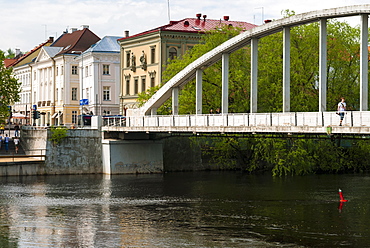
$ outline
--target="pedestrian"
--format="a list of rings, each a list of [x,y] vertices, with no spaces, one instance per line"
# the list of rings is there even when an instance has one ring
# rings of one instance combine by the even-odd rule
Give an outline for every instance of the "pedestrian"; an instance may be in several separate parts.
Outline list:
[[[346,109],[345,97],[341,97],[341,101],[338,103],[337,112],[340,117],[340,122],[339,126],[342,126],[342,121],[343,121]]]
[[[211,114],[213,114],[213,109],[211,108],[209,112]]]
[[[19,135],[19,130],[20,128],[18,124],[17,123],[14,127],[15,130],[15,134],[14,134],[17,138]]]
[[[14,140],[15,149],[15,153],[18,153],[19,147],[19,141],[18,137],[15,137]]]
[[[6,134],[4,139],[5,149],[7,153],[9,149],[9,145],[10,137],[9,139],[8,134]]]
[[[3,134],[4,134],[5,126],[6,125],[2,124],[0,126],[0,133]]]

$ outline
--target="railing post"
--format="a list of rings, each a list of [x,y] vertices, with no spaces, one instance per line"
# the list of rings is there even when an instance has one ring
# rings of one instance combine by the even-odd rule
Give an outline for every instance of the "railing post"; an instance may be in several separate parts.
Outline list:
[[[293,113],[295,114],[295,126],[297,126],[297,112]]]
[[[270,113],[270,126],[272,126],[272,113]]]
[[[322,127],[326,126],[324,124],[324,112],[321,112],[322,116]]]
[[[353,111],[351,111],[351,127],[353,127]]]

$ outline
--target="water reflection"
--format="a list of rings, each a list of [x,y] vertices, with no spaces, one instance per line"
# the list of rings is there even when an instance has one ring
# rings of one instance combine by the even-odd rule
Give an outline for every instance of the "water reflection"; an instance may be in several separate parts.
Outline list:
[[[351,175],[332,175],[280,178],[273,178],[269,175],[254,176],[231,172],[198,172],[196,173],[172,173],[161,175],[81,176],[18,177],[0,178],[0,247],[318,247],[322,246],[329,247],[345,246],[352,247],[365,247],[370,241],[368,222],[370,217],[369,198],[367,191],[370,185],[370,177]],[[349,202],[339,204],[338,188],[343,189]]]

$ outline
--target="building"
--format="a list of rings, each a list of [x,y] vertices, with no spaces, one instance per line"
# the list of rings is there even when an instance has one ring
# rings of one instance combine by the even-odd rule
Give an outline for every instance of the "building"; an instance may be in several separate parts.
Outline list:
[[[82,71],[77,60],[80,55],[94,44],[101,39],[91,31],[88,26],[81,26],[81,29],[71,29],[67,32],[63,33],[54,43],[49,46],[43,46],[34,61],[30,64],[31,70],[31,105],[40,112],[40,119],[36,120],[37,125],[45,126],[46,125],[68,125],[77,124],[79,114],[81,114],[79,106],[80,84],[80,80],[79,75]]]
[[[76,60],[79,64],[79,68],[82,68],[80,75],[80,93],[83,92],[79,99],[85,99],[81,108],[82,114],[95,115],[119,115],[119,100],[120,78],[120,48],[117,40],[123,37],[111,36],[105,36],[99,41],[76,58]],[[72,91],[75,97],[78,90],[75,88]]]
[[[24,124],[30,123],[30,119],[32,107],[31,100],[31,86],[32,82],[31,73],[31,64],[34,63],[34,60],[38,55],[42,47],[49,46],[53,43],[54,39],[55,38],[51,37],[47,41],[41,44],[30,51],[19,57],[20,52],[17,48],[15,59],[8,60],[12,62],[6,65],[8,67],[13,67],[13,75],[21,84],[20,101],[15,103],[12,108],[13,112],[13,116],[17,116],[20,118],[17,122]]]
[[[124,116],[127,108],[137,108],[136,100],[139,93],[143,92],[153,86],[160,85],[163,71],[168,60],[184,54],[186,50],[190,49],[200,41],[200,36],[208,30],[214,29],[222,25],[230,25],[240,27],[244,30],[247,30],[257,26],[248,22],[230,21],[228,15],[221,20],[217,20],[207,19],[206,15],[197,14],[195,18],[188,18],[178,21],[171,21],[169,24],[130,36],[127,30],[124,38],[118,39],[121,49],[121,72],[120,111]]]

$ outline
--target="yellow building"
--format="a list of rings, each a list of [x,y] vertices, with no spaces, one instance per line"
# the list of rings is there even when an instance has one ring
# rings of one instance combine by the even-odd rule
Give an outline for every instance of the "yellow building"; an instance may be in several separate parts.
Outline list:
[[[200,37],[205,31],[217,28],[221,25],[226,25],[240,27],[244,30],[250,29],[257,26],[248,22],[230,21],[228,16],[224,16],[223,20],[217,20],[207,19],[206,15],[197,14],[195,18],[188,18],[178,21],[172,21],[167,25],[156,28],[134,35],[130,36],[127,30],[125,37],[118,40],[121,47],[121,81],[120,104],[120,113],[126,115],[126,109],[138,107],[136,101],[139,93],[146,91],[150,87],[161,84],[162,73],[168,60],[184,54],[186,50],[190,49],[195,45],[199,43]]]

